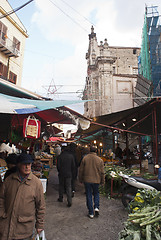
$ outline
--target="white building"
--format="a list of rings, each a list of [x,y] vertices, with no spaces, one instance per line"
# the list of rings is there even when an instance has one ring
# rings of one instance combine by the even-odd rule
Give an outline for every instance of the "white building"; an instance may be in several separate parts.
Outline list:
[[[140,53],[140,48],[124,47],[113,47],[108,45],[107,39],[105,39],[104,43],[101,41],[99,46],[97,41],[96,34],[93,27],[91,29],[91,34],[89,34],[89,46],[88,51],[86,55],[87,63],[87,74],[85,87],[83,95],[83,99],[88,99],[93,101],[86,102],[84,106],[85,107],[84,114],[85,116],[90,118],[103,115],[108,114],[119,111],[134,107],[134,102],[133,97],[137,79],[138,69],[138,57]]]
[[[0,3],[0,16],[3,18],[0,18],[0,78],[7,80],[19,86],[21,85],[22,72],[24,55],[25,43],[26,38],[28,37],[27,31],[18,17],[15,13],[8,15],[6,14],[13,10],[8,1],[6,0],[1,0]]]

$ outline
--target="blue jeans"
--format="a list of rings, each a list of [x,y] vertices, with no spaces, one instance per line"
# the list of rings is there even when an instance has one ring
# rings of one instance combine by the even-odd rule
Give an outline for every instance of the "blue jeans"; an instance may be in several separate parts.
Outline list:
[[[93,183],[84,183],[85,187],[86,195],[86,202],[88,210],[90,215],[93,215],[94,214],[94,210],[96,208],[100,209],[99,208],[99,184]],[[93,208],[93,201],[92,194],[94,197],[94,209]]]

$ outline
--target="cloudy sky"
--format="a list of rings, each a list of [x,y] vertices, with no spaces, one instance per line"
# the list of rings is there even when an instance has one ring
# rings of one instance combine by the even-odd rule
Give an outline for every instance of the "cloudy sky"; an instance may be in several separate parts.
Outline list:
[[[20,10],[17,14],[28,31],[29,37],[26,41],[26,46],[23,73],[22,86],[35,92],[46,96],[48,87],[51,83],[56,85],[56,89],[50,89],[56,93],[52,96],[55,99],[75,99],[80,97],[85,82],[87,67],[85,56],[89,45],[88,36],[91,30],[91,26],[93,23],[97,37],[98,43],[106,38],[110,46],[125,46],[140,47],[141,43],[141,35],[144,18],[145,4],[148,6],[157,6],[161,15],[161,7],[160,0],[104,0],[35,0],[31,4]],[[8,0],[12,7],[15,8],[26,2],[28,0]]]

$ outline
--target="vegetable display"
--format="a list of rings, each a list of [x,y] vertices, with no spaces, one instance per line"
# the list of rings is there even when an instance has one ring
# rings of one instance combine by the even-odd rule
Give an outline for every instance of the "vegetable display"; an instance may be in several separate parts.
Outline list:
[[[133,212],[129,214],[127,222],[125,224],[125,228],[119,234],[119,240],[161,240],[161,194],[159,191],[142,189],[143,190],[139,190],[134,199],[131,203],[130,206],[130,211]]]

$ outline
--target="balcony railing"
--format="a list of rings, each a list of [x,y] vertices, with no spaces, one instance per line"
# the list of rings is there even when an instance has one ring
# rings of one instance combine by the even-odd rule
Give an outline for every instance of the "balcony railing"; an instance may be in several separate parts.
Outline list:
[[[14,42],[7,38],[4,34],[3,32],[1,36],[0,34],[0,52],[3,52],[6,56],[11,57],[18,57],[20,56],[20,52],[16,47]]]

